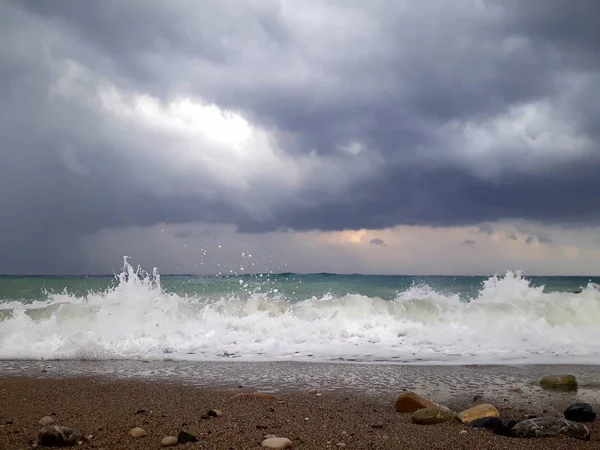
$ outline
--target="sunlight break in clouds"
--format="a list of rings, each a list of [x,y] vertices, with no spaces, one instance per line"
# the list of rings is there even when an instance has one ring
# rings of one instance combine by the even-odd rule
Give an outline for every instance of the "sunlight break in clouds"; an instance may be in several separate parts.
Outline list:
[[[116,88],[91,75],[85,68],[69,63],[65,69],[65,75],[59,79],[53,92],[79,101],[93,108],[100,107],[109,118],[115,119],[126,128],[133,145],[123,157],[145,158],[147,163],[152,161],[172,185],[166,194],[209,194],[214,191],[214,186],[208,187],[207,180],[232,190],[232,194],[251,194],[256,187],[271,187],[252,200],[258,205],[266,202],[263,195],[270,201],[284,201],[295,192],[308,186],[312,189],[318,187],[326,192],[335,192],[345,189],[348,183],[369,175],[370,170],[380,163],[377,154],[368,151],[361,143],[352,142],[343,148],[348,150],[340,154],[320,156],[313,152],[296,155],[287,154],[280,149],[275,139],[265,130],[252,124],[239,114],[204,102],[200,99],[182,97],[163,102],[147,94],[124,94]],[[149,180],[145,187],[164,194],[169,184],[159,180]],[[89,91],[90,86],[96,86],[96,95]],[[348,173],[354,177],[348,180]],[[163,144],[153,148],[158,142]]]
[[[142,266],[154,266],[159,254],[161,261],[158,269],[163,273],[238,273],[243,265],[244,273],[273,271],[390,274],[446,274],[450,275],[471,274],[487,275],[512,270],[523,270],[526,275],[543,274],[571,274],[592,275],[600,270],[600,246],[596,241],[599,229],[590,229],[580,232],[576,241],[566,229],[528,225],[530,230],[542,235],[552,235],[553,243],[525,242],[528,235],[505,223],[493,224],[494,232],[490,235],[477,232],[475,227],[449,227],[441,228],[401,226],[382,230],[367,230],[332,232],[276,232],[256,234],[239,233],[232,226],[215,224],[170,224],[165,223],[153,227],[104,230],[84,240],[83,245],[90,258],[103,264],[88,269],[92,272],[112,270],[124,251]],[[463,245],[470,241],[476,241],[477,245]],[[515,234],[516,240],[506,237],[511,233]],[[251,262],[241,254],[252,255]],[[373,241],[386,243],[373,246]]]

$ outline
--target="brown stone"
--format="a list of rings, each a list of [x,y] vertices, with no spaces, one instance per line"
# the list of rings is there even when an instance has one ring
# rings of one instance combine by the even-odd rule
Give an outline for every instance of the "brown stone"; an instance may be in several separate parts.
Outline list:
[[[413,392],[407,392],[401,394],[397,399],[395,403],[395,407],[397,412],[404,413],[413,413],[418,410],[425,408],[435,408],[440,409],[440,405],[437,404]]]

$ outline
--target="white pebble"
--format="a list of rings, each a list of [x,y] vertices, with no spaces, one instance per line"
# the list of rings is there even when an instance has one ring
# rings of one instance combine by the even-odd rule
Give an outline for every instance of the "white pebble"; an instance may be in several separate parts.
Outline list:
[[[171,436],[165,436],[161,441],[161,446],[167,447],[168,446],[173,446],[177,445],[178,441],[177,437]]]
[[[144,429],[139,427],[134,427],[136,428],[131,429],[129,433],[132,437],[137,438],[143,437],[147,435],[147,433]]]
[[[265,439],[261,444],[262,447],[273,449],[283,449],[292,447],[292,441],[286,438],[282,437],[275,437],[273,438]]]

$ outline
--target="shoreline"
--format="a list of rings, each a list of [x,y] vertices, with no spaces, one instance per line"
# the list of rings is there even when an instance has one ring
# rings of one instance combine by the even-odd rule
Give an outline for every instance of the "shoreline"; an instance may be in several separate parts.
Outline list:
[[[63,361],[0,361],[0,377],[14,376],[39,379],[104,377],[114,380],[135,380],[188,385],[216,389],[236,388],[240,385],[257,390],[272,392],[290,392],[317,389],[327,392],[340,389],[361,395],[384,396],[397,395],[399,389],[405,388],[446,403],[455,396],[483,394],[502,399],[507,398],[511,402],[527,407],[527,402],[547,394],[538,386],[538,381],[547,374],[560,373],[572,373],[578,378],[579,388],[576,395],[555,393],[551,398],[563,398],[567,401],[583,401],[600,404],[600,366],[576,365],[385,365],[347,363],[330,363],[276,362],[268,363],[235,361],[209,362],[121,360],[113,361]],[[509,390],[519,386],[520,393]]]
[[[457,411],[482,403],[492,403],[500,412],[501,418],[523,420],[523,415],[560,416],[565,406],[578,401],[588,401],[597,409],[600,404],[600,391],[594,378],[600,371],[593,367],[569,367],[582,382],[578,392],[550,392],[542,390],[531,377],[540,373],[562,373],[568,367],[550,366],[526,370],[524,378],[522,368],[459,367],[448,370],[448,366],[410,368],[396,365],[401,376],[396,379],[385,378],[389,372],[363,368],[356,372],[340,364],[320,368],[322,377],[308,384],[297,378],[295,385],[284,381],[300,369],[305,369],[302,375],[315,376],[315,368],[288,363],[272,372],[274,365],[258,364],[244,377],[232,382],[243,370],[235,371],[226,382],[214,383],[214,376],[204,380],[187,378],[180,373],[162,378],[149,376],[128,377],[113,373],[66,373],[63,363],[49,367],[45,361],[47,368],[13,373],[0,372],[0,447],[7,450],[31,448],[41,427],[37,422],[44,416],[54,417],[56,425],[69,426],[92,438],[81,447],[110,450],[161,448],[160,442],[163,437],[184,430],[198,436],[199,442],[177,445],[184,448],[245,449],[260,449],[262,440],[269,434],[288,437],[298,449],[344,448],[367,449],[401,448],[414,449],[482,448],[489,449],[588,449],[600,447],[600,425],[598,420],[588,425],[592,432],[592,441],[580,441],[564,437],[525,439],[498,436],[486,431],[475,430],[462,424],[413,425],[409,414],[396,413],[394,403],[397,397],[407,390],[416,392]],[[231,400],[231,396],[242,392],[264,392],[276,395],[279,401],[257,400]],[[387,383],[387,390],[357,386],[355,380],[339,381],[360,374],[359,383]],[[135,426],[143,427],[149,435],[135,440],[127,433]],[[230,363],[204,367],[198,377],[217,369],[217,378]],[[211,409],[223,410],[223,416],[206,419],[200,418]],[[271,380],[281,376],[285,380],[276,387]],[[176,362],[157,366],[177,368]],[[264,377],[257,376],[261,369]]]

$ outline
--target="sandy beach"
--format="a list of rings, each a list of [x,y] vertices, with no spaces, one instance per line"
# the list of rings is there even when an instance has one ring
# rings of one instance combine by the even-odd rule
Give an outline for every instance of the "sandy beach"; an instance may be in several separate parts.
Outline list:
[[[57,376],[44,371],[35,375],[15,376],[4,374],[0,378],[0,448],[8,450],[31,448],[36,442],[40,419],[45,416],[53,417],[55,425],[69,426],[91,439],[81,447],[108,450],[161,448],[161,439],[184,430],[198,437],[198,442],[177,445],[184,448],[225,449],[259,449],[267,434],[290,438],[295,449],[349,448],[364,449],[411,449],[585,449],[600,448],[600,428],[598,420],[588,425],[592,432],[591,441],[574,440],[566,437],[525,439],[499,436],[458,423],[431,425],[414,425],[409,415],[395,412],[394,401],[406,388],[399,384],[388,391],[370,394],[343,385],[326,389],[285,388],[269,390],[278,400],[230,398],[237,393],[262,391],[254,386],[200,386],[181,380],[158,380],[126,379],[104,376]],[[526,391],[529,381],[523,380],[522,387],[504,384],[474,396],[471,390],[455,391],[443,402],[456,412],[479,403],[491,403],[499,409],[502,418],[522,420],[525,414],[558,416],[566,404],[579,399],[578,394],[548,393],[536,390]],[[129,429],[142,426],[148,435],[137,439],[130,436]],[[434,373],[453,373],[454,368],[426,367],[419,370]],[[465,369],[475,379],[489,370],[484,367]],[[222,410],[222,417],[201,418],[211,409]],[[506,395],[498,396],[504,390]]]

